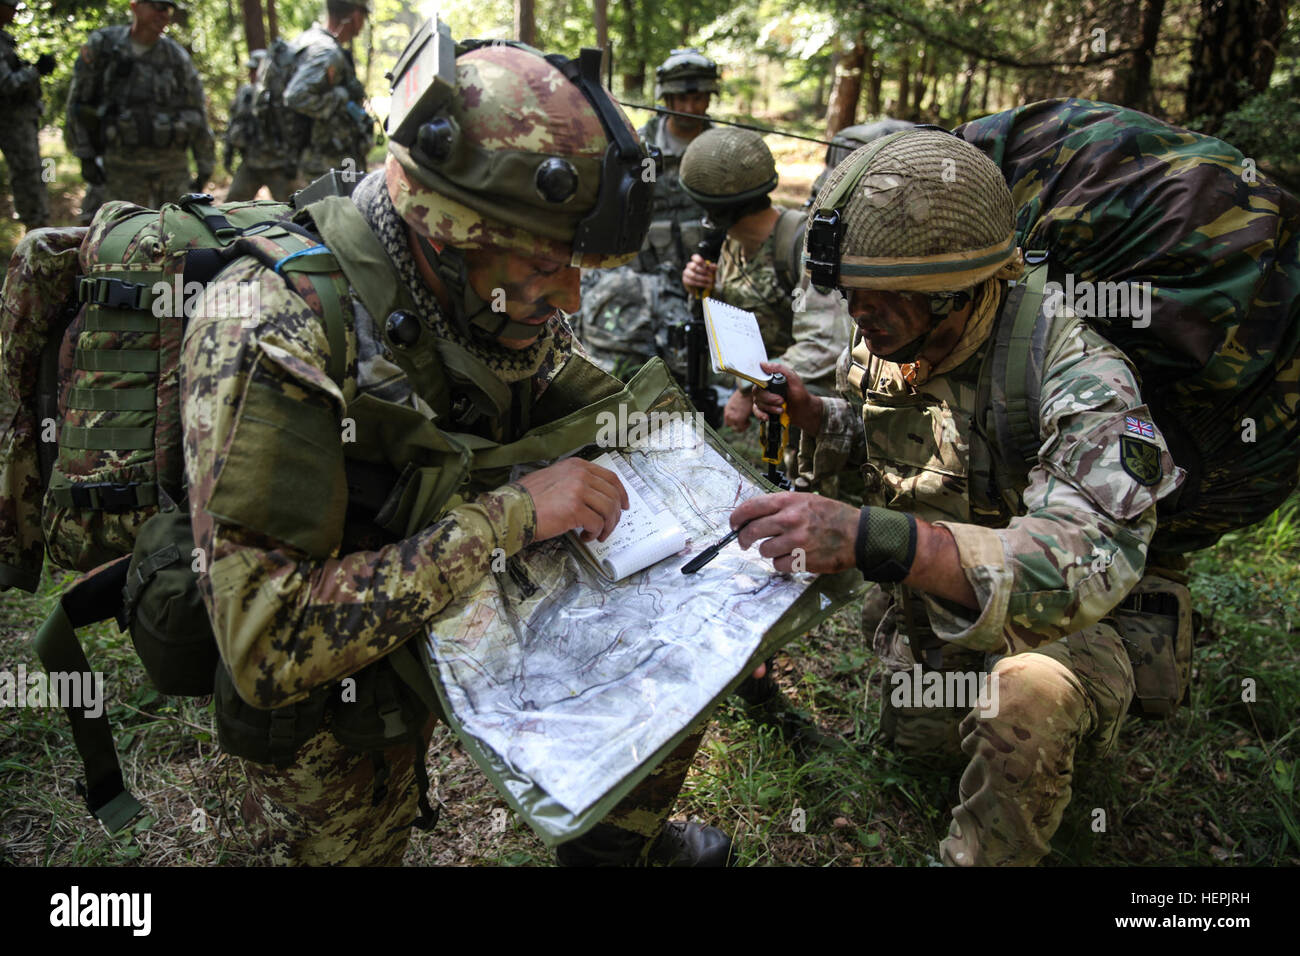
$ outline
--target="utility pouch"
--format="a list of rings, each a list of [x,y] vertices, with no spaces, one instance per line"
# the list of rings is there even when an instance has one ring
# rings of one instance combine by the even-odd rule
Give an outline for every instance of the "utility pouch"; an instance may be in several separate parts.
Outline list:
[[[217,671],[214,693],[218,738],[222,751],[261,764],[269,764],[281,769],[288,766],[299,749],[320,730],[330,695],[338,693],[338,684],[319,688],[303,701],[271,710],[255,708],[239,697],[228,670],[223,664]]]
[[[1185,586],[1162,576],[1146,575],[1113,613],[1111,617],[1129,655],[1135,679],[1135,694],[1129,712],[1145,718],[1164,719],[1172,715],[1187,696],[1191,672],[1192,621],[1190,592]]]
[[[193,564],[194,543],[189,513],[174,508],[159,512],[141,525],[127,570],[127,578],[123,593],[123,628],[130,631],[132,641],[152,683],[164,694],[183,696],[202,696],[212,693],[219,656],[212,625],[201,597]]]

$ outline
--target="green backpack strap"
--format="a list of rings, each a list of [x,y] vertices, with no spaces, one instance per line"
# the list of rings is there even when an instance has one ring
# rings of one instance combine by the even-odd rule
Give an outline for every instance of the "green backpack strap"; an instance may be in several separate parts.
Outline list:
[[[799,210],[785,208],[780,211],[780,215],[774,228],[774,264],[779,279],[786,290],[790,292],[800,285],[802,273],[802,250],[807,221],[806,213]]]
[[[75,632],[76,628],[115,616],[120,611],[129,560],[126,556],[100,568],[82,578],[64,593],[50,615],[38,631],[33,644],[46,673],[85,674],[92,671]],[[125,787],[107,715],[103,711],[96,717],[87,717],[83,707],[65,707],[71,725],[74,742],[81,757],[86,776],[84,786],[78,781],[78,791],[83,793],[92,814],[112,833],[122,829],[143,810],[143,806]]]
[[[991,348],[986,352],[979,383],[979,407],[986,409],[994,460],[995,480],[1001,494],[1023,487],[1026,475],[1036,462],[1041,440],[1039,436],[1042,377],[1052,323],[1039,321],[1048,272],[1047,253],[1030,251],[1025,257],[1029,267],[1025,276],[1011,286],[996,325]]]

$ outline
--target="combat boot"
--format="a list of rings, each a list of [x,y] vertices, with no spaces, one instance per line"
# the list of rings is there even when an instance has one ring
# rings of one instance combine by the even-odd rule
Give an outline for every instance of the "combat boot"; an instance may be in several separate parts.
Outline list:
[[[715,827],[696,823],[669,821],[651,848],[648,859],[651,864],[674,867],[723,867],[732,864],[732,841],[725,832]]]
[[[582,836],[555,847],[557,862],[560,866],[577,867],[635,866],[644,864],[685,867],[690,866],[724,866],[728,864],[731,848],[731,839],[719,829],[701,824],[669,821],[648,849],[646,837],[606,823],[598,823]]]

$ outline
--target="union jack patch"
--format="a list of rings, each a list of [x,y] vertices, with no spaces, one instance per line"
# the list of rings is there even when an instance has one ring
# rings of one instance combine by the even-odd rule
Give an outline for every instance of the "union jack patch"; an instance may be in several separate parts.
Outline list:
[[[1155,435],[1154,428],[1152,423],[1132,416],[1126,416],[1125,422],[1126,432],[1150,439],[1154,439]]]

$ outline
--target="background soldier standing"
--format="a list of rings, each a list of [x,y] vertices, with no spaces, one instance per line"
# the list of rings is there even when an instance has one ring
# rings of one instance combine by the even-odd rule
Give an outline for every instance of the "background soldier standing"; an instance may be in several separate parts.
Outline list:
[[[56,65],[52,54],[42,54],[34,65],[25,64],[18,56],[13,38],[0,29],[0,106],[4,107],[0,121],[0,146],[9,168],[14,206],[20,219],[28,230],[48,225],[49,201],[43,180],[38,138],[43,106],[41,99],[40,77],[49,75]],[[18,8],[18,0],[0,0],[0,27],[9,26]]]
[[[233,175],[227,198],[230,202],[254,199],[263,184],[267,186],[273,198],[280,201],[287,201],[292,193],[296,174],[296,164],[285,144],[278,142],[269,123],[260,121],[254,109],[257,71],[267,54],[266,49],[252,51],[245,67],[249,70],[249,81],[241,85],[232,106],[225,142],[224,163]],[[236,149],[241,156],[238,171],[232,166]]]
[[[309,184],[332,168],[364,175],[366,168],[366,155],[373,140],[373,122],[364,109],[365,91],[357,77],[351,53],[345,47],[364,27],[369,11],[368,3],[349,3],[342,0],[326,0],[326,26],[315,24],[296,39],[292,45],[298,52],[295,69],[284,91],[285,105],[311,119],[311,130],[307,145],[298,159],[303,179]]]
[[[706,116],[712,95],[719,91],[717,64],[696,49],[677,49],[656,69],[656,95],[670,109],[697,115],[699,119],[656,114],[638,131],[644,142],[661,150],[663,166],[655,181],[654,215],[647,238],[635,262],[625,268],[584,273],[580,333],[584,345],[603,367],[625,381],[655,354],[672,357],[667,328],[684,325],[690,318],[690,307],[680,283],[681,271],[705,233],[700,223],[705,211],[681,188],[679,166],[689,144],[709,126]],[[674,372],[685,381],[684,358],[668,361]]]
[[[991,499],[990,463],[1014,452],[989,434],[979,385],[984,356],[1009,297],[1007,282],[1024,275],[1023,256],[1015,244],[1015,208],[1000,169],[975,147],[943,131],[918,128],[862,147],[834,171],[814,206],[805,262],[815,283],[841,287],[858,328],[838,370],[842,399],[812,397],[790,371],[790,418],[816,440],[815,474],[863,463],[866,507],[861,510],[817,496],[790,493],[755,498],[732,513],[733,527],[752,520],[738,538],[744,548],[758,543],[779,570],[789,570],[794,549],[803,548],[810,572],[859,568],[868,580],[884,583],[886,600],[867,599],[864,615],[885,668],[881,726],[886,739],[903,752],[964,755],[969,758],[941,858],[948,865],[1033,864],[1046,855],[1068,800],[1076,753],[1104,754],[1112,748],[1134,692],[1133,666],[1109,614],[1141,580],[1156,522],[1156,504],[1183,480],[1141,396],[1128,358],[1080,320],[1039,304],[1038,321],[1047,335],[1038,424],[1040,447],[1011,511],[1007,495]],[[896,690],[921,671],[970,676],[990,672],[998,687],[986,702],[919,699]],[[1182,637],[1191,640],[1187,589],[1167,580],[1159,589],[1181,602]],[[759,392],[758,405],[770,415],[781,406],[769,393]],[[1127,452],[1136,447],[1147,469],[1132,470]]]
[[[177,6],[172,0],[131,0],[132,25],[107,27],[94,32],[81,49],[68,98],[67,135],[72,151],[81,160],[82,176],[89,185],[105,184],[105,199],[124,200],[154,209],[189,192],[203,192],[215,166],[213,137],[207,123],[203,88],[191,59],[180,45],[163,35]],[[193,152],[198,174],[190,176],[187,152]]]

